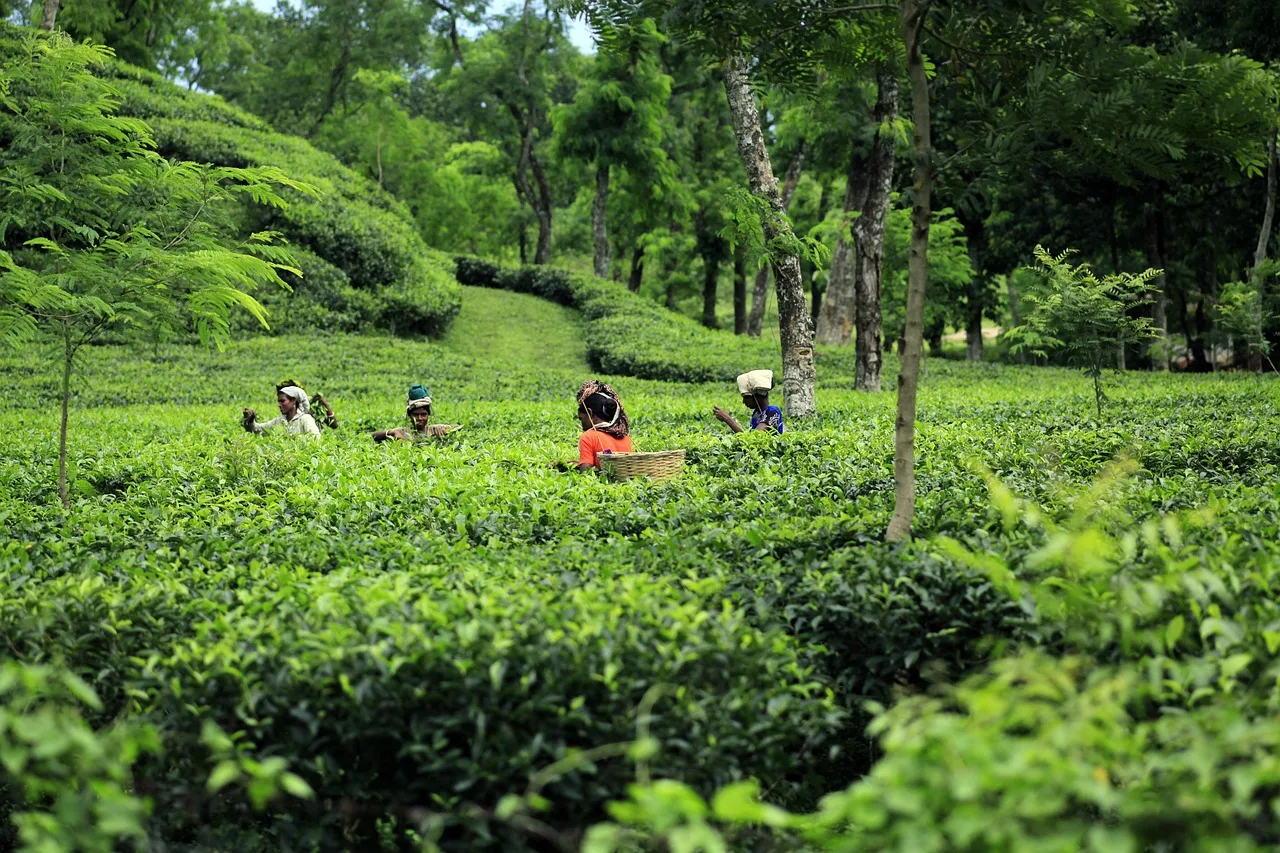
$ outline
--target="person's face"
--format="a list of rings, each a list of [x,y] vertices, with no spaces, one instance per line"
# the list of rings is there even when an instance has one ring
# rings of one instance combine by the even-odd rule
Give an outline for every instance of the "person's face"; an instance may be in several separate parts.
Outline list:
[[[424,408],[420,408],[410,412],[410,418],[415,428],[419,430],[425,429],[429,424],[431,415],[429,410]]]
[[[743,394],[742,398],[744,406],[753,411],[764,407],[759,404],[759,400],[755,395],[749,394]]]
[[[584,431],[591,429],[592,423],[589,415],[585,408],[579,408],[578,412],[578,416],[581,426]]]
[[[283,393],[278,393],[277,397],[279,410],[287,419],[291,419],[297,411],[297,404],[294,399]]]

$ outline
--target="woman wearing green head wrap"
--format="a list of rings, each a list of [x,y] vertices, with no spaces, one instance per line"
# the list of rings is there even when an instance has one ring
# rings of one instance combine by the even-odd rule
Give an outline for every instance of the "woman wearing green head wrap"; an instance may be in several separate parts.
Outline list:
[[[409,390],[406,408],[406,413],[410,421],[410,425],[374,432],[373,437],[376,442],[394,439],[410,441],[417,441],[433,438],[440,438],[462,427],[455,424],[431,424],[432,410],[432,399],[428,389],[420,384],[414,384]]]

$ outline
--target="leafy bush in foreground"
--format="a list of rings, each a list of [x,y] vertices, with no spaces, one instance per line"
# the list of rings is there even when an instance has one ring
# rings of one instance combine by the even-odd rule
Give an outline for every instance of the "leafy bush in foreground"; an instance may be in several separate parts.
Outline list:
[[[64,515],[40,470],[52,460],[54,419],[40,411],[55,394],[34,351],[0,359],[0,639],[23,663],[62,664],[91,684],[103,702],[94,727],[123,718],[158,728],[165,752],[135,768],[157,807],[150,834],[169,849],[367,848],[389,832],[388,849],[421,849],[401,832],[426,816],[449,824],[439,842],[448,849],[537,847],[497,812],[537,780],[550,810],[527,813],[573,845],[633,776],[626,748],[648,726],[660,749],[644,761],[652,787],[714,809],[716,786],[755,776],[767,802],[811,816],[820,795],[866,778],[887,821],[867,837],[882,841],[938,828],[972,802],[1032,838],[1100,807],[1077,798],[1047,817],[1008,815],[1078,782],[1092,758],[1115,758],[1135,796],[1097,825],[1147,821],[1141,798],[1195,794],[1174,745],[1256,744],[1258,761],[1231,747],[1212,754],[1210,778],[1266,779],[1276,648],[1280,454],[1271,384],[1250,376],[1121,376],[1111,395],[1124,402],[1100,425],[1087,379],[1063,370],[930,362],[921,401],[920,540],[906,547],[878,540],[892,504],[892,398],[850,392],[838,358],[825,374],[824,415],[781,436],[725,434],[706,414],[727,387],[609,377],[627,403],[638,448],[685,447],[689,462],[674,482],[614,484],[548,470],[577,440],[572,400],[581,372],[464,356],[443,346],[379,336],[235,340],[220,354],[186,346],[96,348],[86,361],[77,415],[88,429],[71,441],[72,511]],[[1058,698],[1030,701],[1066,676],[1046,663],[1009,711],[1034,708],[1045,724],[1014,744],[1005,716],[977,717],[947,685],[979,672],[981,686],[1005,677],[989,661],[1026,644],[1095,661]],[[246,436],[237,425],[240,406],[268,403],[277,376],[293,375],[334,402],[344,425],[314,445]],[[268,802],[260,815],[234,786],[210,794],[206,777],[220,763],[204,734],[210,720],[261,764],[281,759],[317,792],[316,800]],[[366,433],[400,419],[405,376],[431,381],[442,416],[466,426],[440,445],[375,447]],[[1105,753],[1071,742],[1101,715],[1110,728],[1150,724],[1165,705],[1192,716],[1193,729],[1154,731]],[[1216,780],[1186,814],[1222,813],[1222,827],[1265,840],[1268,820],[1236,818],[1265,803],[1263,786],[1227,799]],[[866,700],[912,708],[907,747],[865,740]],[[988,774],[966,801],[936,764],[958,754]],[[1079,495],[1121,453],[1141,463],[1090,506]],[[795,824],[773,840],[758,826],[729,840],[734,849],[795,849]],[[1122,708],[1102,708],[1094,684],[1138,672]],[[982,465],[1038,508],[992,500]],[[1107,557],[1087,576],[1053,556],[1097,553]],[[1070,621],[1039,590],[1076,589]],[[1042,754],[1024,786],[1005,767]],[[651,721],[640,707],[657,682],[676,688],[657,697]],[[1213,508],[1213,522],[1171,527],[1165,516],[1194,518]],[[938,806],[902,813],[923,789]],[[1151,762],[1129,761],[1133,742]],[[589,762],[573,750],[603,747]]]

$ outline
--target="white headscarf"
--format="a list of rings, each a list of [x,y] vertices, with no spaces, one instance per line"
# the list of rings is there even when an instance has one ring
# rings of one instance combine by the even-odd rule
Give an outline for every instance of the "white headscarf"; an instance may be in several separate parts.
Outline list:
[[[286,396],[294,400],[297,405],[298,413],[310,415],[309,397],[304,390],[297,386],[290,385],[279,389],[278,393]]]
[[[737,376],[737,386],[741,395],[753,395],[759,391],[767,391],[772,388],[773,380],[773,372],[769,370],[755,370]]]

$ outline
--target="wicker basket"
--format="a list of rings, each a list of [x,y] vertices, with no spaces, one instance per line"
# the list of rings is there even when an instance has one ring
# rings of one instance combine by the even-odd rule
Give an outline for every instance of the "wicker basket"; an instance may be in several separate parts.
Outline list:
[[[606,475],[612,479],[623,481],[639,477],[647,477],[655,481],[669,479],[677,475],[682,469],[685,457],[685,450],[669,450],[656,452],[617,452],[601,456],[602,469]]]

